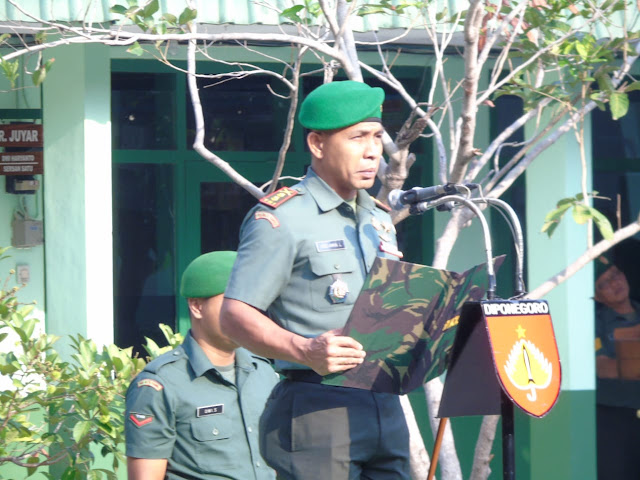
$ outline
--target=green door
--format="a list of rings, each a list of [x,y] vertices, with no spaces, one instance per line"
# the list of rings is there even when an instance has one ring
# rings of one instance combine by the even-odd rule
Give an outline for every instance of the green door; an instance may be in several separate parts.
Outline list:
[[[158,325],[162,323],[184,334],[190,328],[186,303],[179,296],[180,277],[188,263],[203,252],[237,249],[239,229],[243,217],[257,200],[191,149],[195,128],[184,74],[153,60],[112,60],[113,198],[115,343],[122,347],[132,346],[142,355],[146,354],[142,347],[147,336],[162,346],[166,343]],[[205,121],[204,145],[231,165],[241,175],[259,187],[270,180],[273,174],[287,121],[289,104],[280,85],[268,76],[254,76],[238,82],[199,78],[199,88]],[[309,161],[303,129],[297,124],[293,131],[283,175],[288,186],[302,176]],[[391,134],[397,132],[408,114],[398,94],[388,89],[383,118]],[[404,252],[423,250],[422,234],[426,224],[416,219],[401,227],[416,234],[405,235]],[[302,96],[320,83],[322,78],[312,76],[304,78]],[[421,68],[409,73],[418,88]],[[413,168],[418,176],[427,175],[430,170]],[[417,143],[415,153],[428,151],[422,143]],[[200,68],[214,70],[215,64],[203,63]],[[424,184],[418,179],[412,184]]]

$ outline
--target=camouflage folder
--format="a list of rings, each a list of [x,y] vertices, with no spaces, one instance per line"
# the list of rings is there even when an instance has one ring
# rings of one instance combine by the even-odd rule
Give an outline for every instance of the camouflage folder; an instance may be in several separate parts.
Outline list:
[[[365,282],[343,331],[344,335],[351,336],[362,344],[367,354],[363,364],[348,371],[325,376],[322,383],[330,385],[357,388],[404,395],[443,373],[447,366],[447,358],[454,340],[457,322],[463,304],[468,301],[478,301],[484,297],[487,286],[486,264],[478,265],[462,273],[458,273],[406,262],[377,258]],[[496,272],[504,259],[503,255],[493,260]]]

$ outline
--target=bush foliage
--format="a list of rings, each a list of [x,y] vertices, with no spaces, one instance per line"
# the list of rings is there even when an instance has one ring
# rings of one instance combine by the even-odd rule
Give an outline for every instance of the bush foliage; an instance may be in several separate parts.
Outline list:
[[[25,469],[25,479],[36,472],[50,479],[55,477],[44,467],[59,464],[55,478],[64,480],[79,479],[117,479],[116,473],[124,462],[124,405],[126,389],[136,374],[144,368],[146,360],[132,356],[132,348],[121,349],[114,345],[108,345],[99,350],[94,342],[79,335],[69,336],[72,355],[64,360],[54,348],[59,337],[42,332],[39,320],[30,316],[34,306],[21,304],[16,297],[20,287],[6,288],[6,283],[0,294],[0,372],[2,379],[0,390],[0,479],[4,479],[1,466],[11,464]],[[152,358],[181,343],[182,336],[173,333],[169,327],[161,325],[170,346],[161,348],[149,340],[145,348]],[[112,459],[111,469],[95,467],[95,451]],[[0,248],[0,259],[4,257],[7,248]]]

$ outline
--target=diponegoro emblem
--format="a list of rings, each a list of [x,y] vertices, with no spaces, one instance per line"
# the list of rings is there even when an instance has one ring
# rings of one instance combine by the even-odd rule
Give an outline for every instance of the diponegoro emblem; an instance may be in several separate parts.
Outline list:
[[[561,366],[547,302],[531,300],[511,301],[494,300],[482,302],[482,310],[486,322],[494,367],[504,391],[516,405],[532,416],[542,417],[551,409],[557,400],[560,391],[561,377]]]
[[[546,358],[541,350],[537,348],[533,342],[525,339],[519,339],[513,346],[503,367],[508,378],[515,387],[521,390],[529,390],[526,396],[531,402],[535,402],[537,398],[537,390],[547,388],[550,384],[553,374],[553,367],[551,362]]]

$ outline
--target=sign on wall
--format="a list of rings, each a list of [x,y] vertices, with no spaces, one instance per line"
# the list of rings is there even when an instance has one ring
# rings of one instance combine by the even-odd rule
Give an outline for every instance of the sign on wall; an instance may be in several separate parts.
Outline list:
[[[40,150],[35,152],[22,152],[0,153],[0,175],[26,175],[43,174],[43,154]]]
[[[10,125],[0,125],[0,147],[43,147],[42,132],[42,125],[36,124],[14,124]]]
[[[0,175],[32,175],[43,174],[43,155],[42,148],[43,146],[42,125],[38,124],[5,124],[0,126],[0,148],[5,149],[0,154]]]

